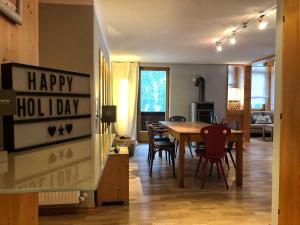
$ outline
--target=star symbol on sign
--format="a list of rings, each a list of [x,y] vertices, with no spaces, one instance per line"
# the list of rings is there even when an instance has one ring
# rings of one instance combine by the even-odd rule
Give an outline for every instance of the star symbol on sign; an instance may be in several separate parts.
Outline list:
[[[63,136],[64,132],[64,129],[61,125],[59,129],[58,128],[59,133],[59,136]]]
[[[59,153],[59,158],[62,159],[63,159],[65,154],[63,153],[65,152],[61,151]]]

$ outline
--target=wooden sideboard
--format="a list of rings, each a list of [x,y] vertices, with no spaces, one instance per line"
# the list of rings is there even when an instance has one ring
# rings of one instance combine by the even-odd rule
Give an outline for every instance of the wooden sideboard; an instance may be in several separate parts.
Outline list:
[[[111,152],[108,156],[107,162],[106,162],[97,191],[97,206],[101,206],[104,203],[120,202],[125,204],[129,204],[129,155],[127,147],[120,147],[120,152],[118,153]]]

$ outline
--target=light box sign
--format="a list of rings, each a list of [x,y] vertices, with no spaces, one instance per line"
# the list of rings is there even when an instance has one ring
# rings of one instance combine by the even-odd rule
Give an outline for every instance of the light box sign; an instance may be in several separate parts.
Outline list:
[[[1,65],[2,81],[2,89],[13,89],[16,93],[16,114],[13,116],[3,116],[4,140],[4,148],[9,151],[18,151],[55,144],[80,138],[91,136],[91,116],[90,83],[90,76],[86,74],[46,68],[20,64],[12,63]]]

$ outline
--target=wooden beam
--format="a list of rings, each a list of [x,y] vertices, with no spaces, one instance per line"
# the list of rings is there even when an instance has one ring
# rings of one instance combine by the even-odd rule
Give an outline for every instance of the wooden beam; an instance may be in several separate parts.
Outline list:
[[[248,65],[244,67],[244,72],[245,76],[244,81],[244,118],[243,125],[244,123],[243,129],[245,133],[244,132],[244,137],[246,142],[250,142],[250,123],[251,105],[251,83],[252,67]]]
[[[237,66],[235,67],[234,68],[234,88],[239,88],[239,67]]]
[[[273,53],[272,55],[266,56],[255,60],[249,63],[249,65],[252,65],[254,63],[261,62],[263,62],[261,63],[270,61],[274,60],[275,56]]]
[[[266,63],[267,68],[268,84],[268,102],[266,108],[266,110],[271,110],[271,98],[272,90],[271,92],[272,80],[272,72],[274,64],[274,60],[272,60]]]

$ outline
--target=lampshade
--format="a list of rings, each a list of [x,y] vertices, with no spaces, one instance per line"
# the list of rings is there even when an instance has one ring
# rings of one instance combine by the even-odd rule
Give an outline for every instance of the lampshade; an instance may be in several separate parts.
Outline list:
[[[242,92],[241,89],[237,88],[229,88],[228,91],[228,100],[230,101],[234,100],[232,101],[241,101],[242,96]]]
[[[102,106],[102,116],[101,121],[104,122],[108,123],[112,123],[116,122],[116,106],[114,105],[106,105]]]

